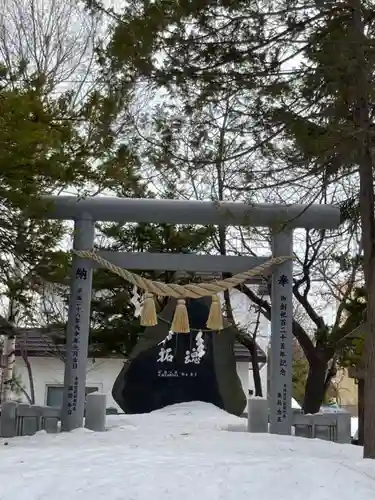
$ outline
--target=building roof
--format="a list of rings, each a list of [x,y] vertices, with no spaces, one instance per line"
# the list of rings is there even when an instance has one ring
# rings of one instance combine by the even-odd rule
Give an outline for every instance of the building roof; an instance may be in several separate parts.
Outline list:
[[[37,357],[64,356],[65,352],[65,345],[57,344],[54,338],[61,338],[61,332],[46,332],[45,330],[36,328],[28,328],[26,329],[20,329],[21,335],[16,336],[16,356],[22,356],[22,351],[31,357]],[[235,356],[237,361],[250,362],[251,358],[249,350],[241,344],[236,342],[234,349]],[[266,362],[266,356],[262,349],[257,345],[258,353],[258,363],[263,364]],[[113,357],[122,357],[120,354]]]
[[[65,351],[65,345],[58,344],[53,338],[58,338],[58,334],[51,333],[47,332],[43,329],[35,328],[24,328],[19,330],[20,334],[16,335],[16,356],[21,356],[23,352],[28,356],[36,357],[35,356],[41,357],[55,355],[63,355]]]
[[[251,355],[247,347],[246,347],[242,344],[238,342],[236,342],[234,347],[234,351],[235,355],[237,361],[245,361],[250,362],[251,360]],[[258,364],[264,364],[268,361],[266,355],[262,349],[257,344],[257,354]]]

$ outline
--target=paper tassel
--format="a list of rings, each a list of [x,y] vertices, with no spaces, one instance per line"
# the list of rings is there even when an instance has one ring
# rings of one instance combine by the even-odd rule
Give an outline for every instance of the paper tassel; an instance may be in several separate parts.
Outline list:
[[[171,327],[171,331],[178,333],[189,333],[190,331],[189,321],[188,314],[186,306],[186,302],[185,299],[178,299]]]
[[[146,293],[142,309],[141,316],[140,324],[143,326],[154,326],[158,323],[157,319],[155,303],[154,296],[150,293]]]
[[[212,301],[207,322],[206,325],[209,329],[214,331],[223,330],[223,320],[220,300],[218,295],[212,296]]]

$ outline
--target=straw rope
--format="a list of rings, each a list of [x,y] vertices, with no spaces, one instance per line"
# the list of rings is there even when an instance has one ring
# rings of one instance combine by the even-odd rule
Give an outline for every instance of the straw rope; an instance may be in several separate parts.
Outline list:
[[[224,280],[218,280],[209,283],[205,283],[181,285],[150,280],[128,271],[113,264],[96,253],[91,251],[84,251],[72,250],[72,253],[81,258],[93,260],[103,267],[122,277],[127,281],[143,290],[156,296],[164,296],[173,297],[179,299],[193,298],[194,299],[206,296],[212,296],[226,290],[230,290],[245,282],[250,278],[270,274],[272,267],[293,259],[293,256],[283,256],[273,258],[258,266],[246,272],[240,273]]]

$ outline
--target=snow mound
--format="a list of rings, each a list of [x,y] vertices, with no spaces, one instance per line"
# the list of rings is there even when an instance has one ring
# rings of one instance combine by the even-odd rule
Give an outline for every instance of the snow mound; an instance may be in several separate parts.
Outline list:
[[[108,416],[108,432],[96,433],[81,429],[68,434],[50,435],[42,433],[32,437],[9,440],[6,447],[1,439],[0,472],[0,500],[154,500],[196,500],[200,498],[207,500],[300,500],[331,500],[336,497],[342,500],[373,500],[375,485],[375,462],[361,460],[362,450],[358,447],[300,438],[250,434],[245,432],[227,432],[244,424],[244,420],[227,414],[211,405],[200,403],[190,403],[173,406],[145,415]]]

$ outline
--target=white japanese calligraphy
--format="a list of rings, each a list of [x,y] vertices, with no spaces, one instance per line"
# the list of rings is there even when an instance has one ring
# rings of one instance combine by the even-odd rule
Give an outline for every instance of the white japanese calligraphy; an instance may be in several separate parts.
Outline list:
[[[159,357],[156,361],[161,363],[168,362],[172,362],[173,360],[173,355],[171,354],[172,350],[171,348],[166,349],[163,347],[162,347],[159,353]]]

